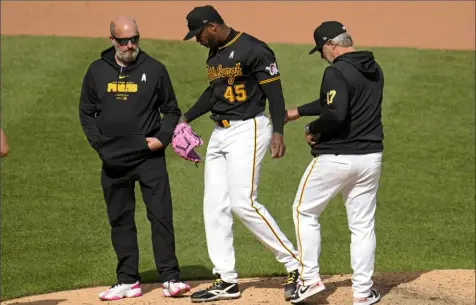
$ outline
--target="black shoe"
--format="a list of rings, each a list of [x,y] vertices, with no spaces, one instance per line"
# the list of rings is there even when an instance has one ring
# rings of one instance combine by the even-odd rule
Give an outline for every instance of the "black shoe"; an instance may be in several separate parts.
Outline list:
[[[288,275],[284,290],[284,294],[286,302],[287,301],[289,301],[294,293],[295,292],[299,277],[299,273],[297,269],[296,270],[289,272]]]
[[[326,289],[322,281],[319,282],[310,286],[305,286],[299,285],[290,300],[292,304],[296,304],[301,302],[310,297]]]
[[[239,288],[237,283],[228,283],[218,278],[210,287],[204,290],[198,291],[191,295],[191,302],[205,302],[218,300],[233,299],[239,298],[241,294],[240,293]]]
[[[366,298],[362,300],[358,301],[354,299],[354,303],[352,304],[359,305],[369,305],[374,304],[379,302],[381,297],[379,293],[376,290],[372,289],[370,295]]]

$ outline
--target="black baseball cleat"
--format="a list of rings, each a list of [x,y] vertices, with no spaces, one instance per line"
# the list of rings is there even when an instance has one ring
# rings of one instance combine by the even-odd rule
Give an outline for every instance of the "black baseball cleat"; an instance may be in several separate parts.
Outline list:
[[[307,286],[298,285],[293,295],[290,300],[292,304],[296,304],[301,302],[314,295],[326,289],[322,281],[319,281],[319,282],[313,285]]]
[[[204,290],[198,291],[191,295],[191,302],[204,302],[220,300],[233,299],[240,298],[241,294],[237,283],[228,283],[218,278],[211,286]]]
[[[376,290],[372,289],[369,295],[365,298],[358,299],[354,298],[353,304],[356,305],[370,305],[375,304],[379,302],[381,297],[379,293]]]
[[[299,277],[299,273],[297,269],[296,270],[289,272],[288,275],[287,280],[285,284],[284,292],[285,300],[288,301],[289,301],[294,293],[295,292]]]

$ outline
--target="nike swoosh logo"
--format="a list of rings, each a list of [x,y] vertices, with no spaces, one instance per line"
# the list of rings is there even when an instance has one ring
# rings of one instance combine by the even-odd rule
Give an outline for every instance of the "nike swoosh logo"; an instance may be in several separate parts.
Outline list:
[[[127,77],[128,76],[119,76],[119,79],[123,79]]]
[[[310,287],[311,286],[306,286],[307,287],[305,289],[302,289],[302,286],[299,290],[300,294],[304,294]]]

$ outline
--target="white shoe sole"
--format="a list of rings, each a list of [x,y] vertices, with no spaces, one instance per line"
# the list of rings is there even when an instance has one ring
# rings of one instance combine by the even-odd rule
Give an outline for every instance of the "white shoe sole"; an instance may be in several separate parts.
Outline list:
[[[377,298],[369,298],[365,301],[355,302],[354,300],[353,305],[370,305],[378,303],[381,299],[381,295],[379,293]]]
[[[362,302],[354,302],[353,305],[370,305],[378,303],[380,300],[380,298],[375,299],[374,297],[373,299]]]
[[[107,293],[101,293],[99,296],[100,299],[104,301],[110,301],[119,300],[123,298],[133,298],[142,296],[141,288],[135,288],[137,289],[133,289],[123,292],[123,293],[112,296],[107,296]]]
[[[191,299],[191,301],[195,303],[202,302],[207,302],[220,300],[224,300],[235,299],[240,298],[241,294],[241,292],[236,292],[238,293],[229,293],[221,295],[218,295],[214,297],[205,299]]]
[[[301,294],[299,299],[291,300],[292,305],[293,304],[296,304],[301,302],[310,297],[326,289],[325,288],[324,283],[320,282],[320,285],[311,289],[310,289],[303,294],[302,295]],[[296,289],[300,289],[299,287]]]
[[[174,297],[182,295],[190,291],[190,287],[186,286],[188,287],[186,287],[182,289],[178,289],[173,291],[169,289],[162,289],[163,291],[163,295],[166,297]]]

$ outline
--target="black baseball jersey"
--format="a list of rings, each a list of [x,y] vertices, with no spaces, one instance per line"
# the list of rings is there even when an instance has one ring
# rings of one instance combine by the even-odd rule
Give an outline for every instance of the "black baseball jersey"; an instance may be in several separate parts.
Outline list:
[[[228,39],[223,46],[215,50],[210,50],[207,60],[207,66],[208,78],[210,89],[210,101],[212,105],[211,114],[211,118],[216,120],[231,119],[245,119],[253,117],[260,113],[264,112],[266,104],[266,96],[260,86],[280,79],[280,75],[277,64],[274,52],[267,44],[248,34],[242,32],[238,32],[232,29]]]

